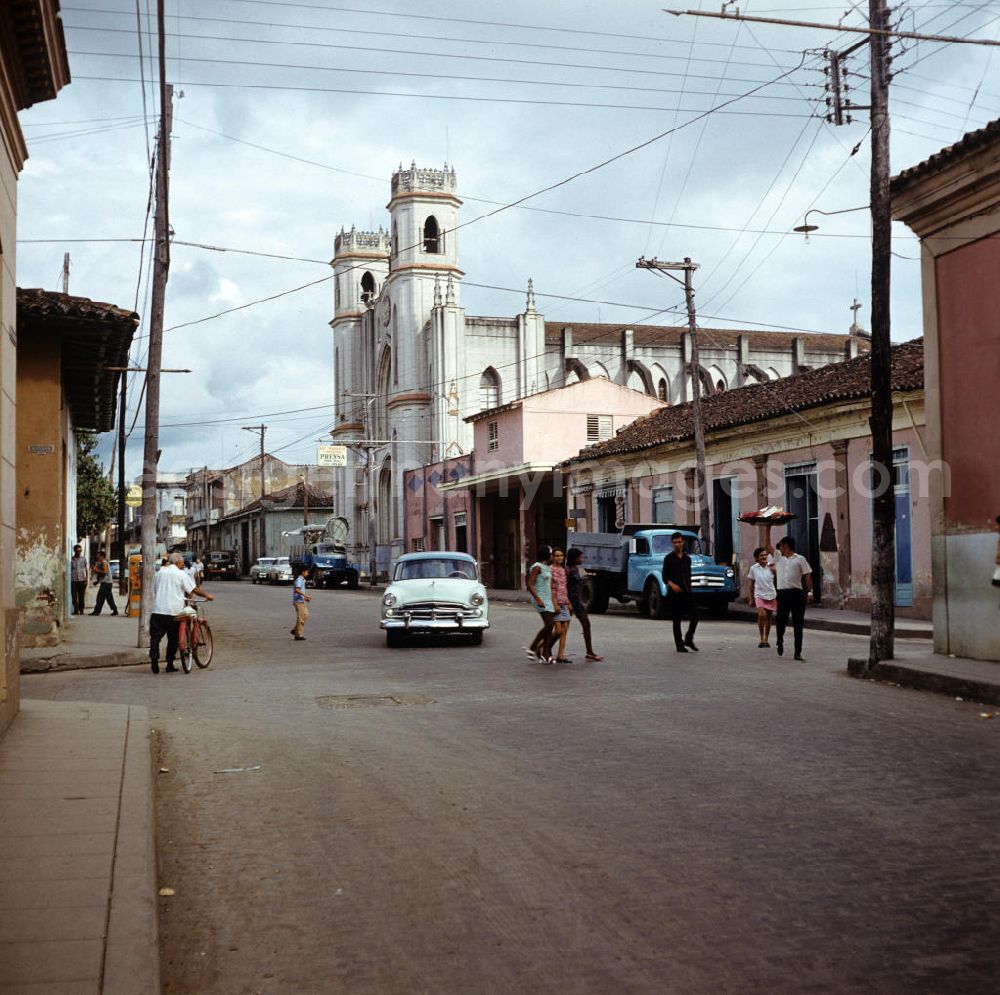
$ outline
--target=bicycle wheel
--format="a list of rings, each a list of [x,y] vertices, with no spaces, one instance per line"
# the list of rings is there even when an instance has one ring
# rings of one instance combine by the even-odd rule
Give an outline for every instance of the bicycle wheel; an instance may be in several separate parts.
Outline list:
[[[212,660],[213,652],[213,639],[211,630],[207,621],[202,620],[198,622],[194,643],[194,659],[199,668],[207,668]]]
[[[182,670],[186,674],[191,672],[192,668],[193,652],[190,642],[190,631],[187,622],[182,622],[180,628],[178,639],[178,654]]]

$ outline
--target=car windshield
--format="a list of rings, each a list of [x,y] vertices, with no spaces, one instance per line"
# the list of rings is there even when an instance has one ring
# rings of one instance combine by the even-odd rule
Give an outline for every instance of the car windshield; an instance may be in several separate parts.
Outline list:
[[[315,546],[315,550],[314,555],[337,555],[341,552],[340,548],[332,544],[322,544]]]
[[[396,565],[394,580],[398,581],[403,580],[450,578],[474,580],[478,579],[477,565],[472,561],[462,558],[441,556],[433,558],[411,560],[401,562]]]
[[[668,534],[656,535],[652,537],[652,550],[654,554],[659,554],[664,555],[673,551],[671,536]],[[684,536],[684,547],[687,554],[701,554],[701,549],[700,540],[689,536]]]
[[[257,561],[259,565],[268,565],[274,562],[274,558],[262,558]]]
[[[228,561],[231,557],[229,553],[211,553],[209,558],[213,561]]]

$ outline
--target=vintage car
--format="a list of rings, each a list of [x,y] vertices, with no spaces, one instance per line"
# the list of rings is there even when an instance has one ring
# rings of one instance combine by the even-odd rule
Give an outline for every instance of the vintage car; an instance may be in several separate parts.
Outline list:
[[[263,583],[267,580],[267,573],[270,566],[274,563],[276,558],[268,557],[261,557],[250,568],[249,575],[252,583],[256,584]]]
[[[289,557],[285,556],[276,558],[268,567],[266,573],[267,581],[271,584],[292,583],[293,579],[293,572]]]
[[[481,644],[484,630],[489,627],[487,592],[480,582],[477,563],[469,554],[456,552],[426,552],[405,554],[396,561],[391,581],[383,593],[380,626],[385,630],[388,646],[399,646],[409,636],[422,633],[440,634],[455,633],[468,635],[473,645]]]

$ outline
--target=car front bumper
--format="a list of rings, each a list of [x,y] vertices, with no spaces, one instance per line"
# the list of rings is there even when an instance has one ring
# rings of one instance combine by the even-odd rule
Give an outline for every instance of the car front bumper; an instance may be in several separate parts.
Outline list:
[[[488,617],[469,617],[443,613],[433,618],[415,617],[400,608],[393,617],[383,617],[380,622],[380,628],[387,630],[413,632],[425,631],[430,632],[452,631],[457,632],[484,630],[490,627]]]

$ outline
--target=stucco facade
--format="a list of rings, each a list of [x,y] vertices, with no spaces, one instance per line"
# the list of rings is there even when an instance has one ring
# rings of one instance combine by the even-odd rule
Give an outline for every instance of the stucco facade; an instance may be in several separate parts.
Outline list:
[[[995,430],[1000,360],[1000,121],[995,121],[920,164],[892,179],[893,216],[905,223],[920,237],[927,393],[927,456],[949,467],[949,486],[939,486],[930,494],[934,592],[934,635],[936,652],[1000,661],[1000,626],[997,619],[997,590],[990,586],[997,542],[995,519],[1000,513],[1000,443]]]
[[[767,404],[740,395],[760,388],[743,388],[705,403],[709,427],[705,436],[712,551],[717,561],[733,565],[744,585],[755,547],[764,542],[763,530],[738,521],[739,515],[774,504],[797,514],[796,521],[772,534],[772,542],[789,532],[814,569],[816,603],[865,611],[870,605],[872,517],[869,487],[870,407],[863,382],[827,402],[822,370],[814,372],[814,403],[801,403],[810,393],[792,379],[786,383],[797,395],[781,412],[782,396]],[[619,506],[626,522],[696,526],[699,518],[694,480],[694,445],[690,434],[666,443],[643,445],[643,424],[636,422],[636,444],[630,443],[628,431],[590,456],[585,451],[563,468],[570,514],[582,530],[615,531],[609,516]],[[894,390],[893,433],[897,519],[897,613],[908,617],[931,617],[930,496],[943,472],[927,460],[924,424],[924,391],[912,373],[904,389]],[[905,345],[912,366],[919,345]],[[752,412],[759,407],[768,414],[756,418]],[[868,361],[859,357],[847,369]]]
[[[15,252],[17,236],[17,182],[28,153],[16,113],[38,102],[51,99],[69,82],[69,69],[57,0],[12,0],[0,5],[0,653],[0,732],[7,726],[17,711],[19,690],[18,614],[15,593],[16,527],[16,350],[17,346]]]

